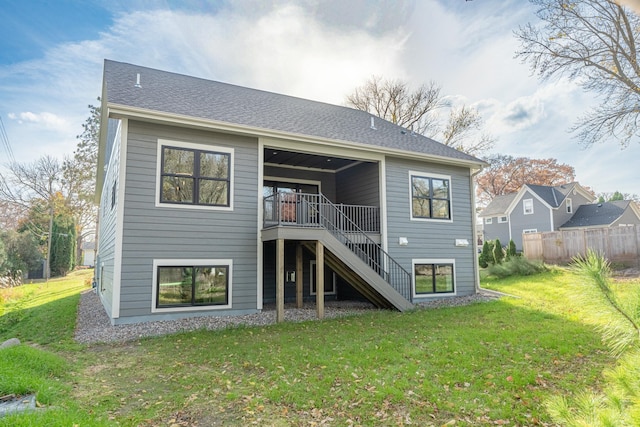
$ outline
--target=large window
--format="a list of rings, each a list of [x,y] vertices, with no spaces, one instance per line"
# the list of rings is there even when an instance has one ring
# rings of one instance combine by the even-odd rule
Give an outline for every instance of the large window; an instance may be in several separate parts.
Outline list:
[[[450,177],[434,176],[421,176],[413,173],[410,175],[411,185],[411,219],[430,219],[447,220],[451,219]]]
[[[157,307],[188,305],[226,305],[228,301],[228,267],[224,266],[169,266],[165,267],[158,267],[158,294]]]
[[[175,260],[155,260],[154,265],[154,309],[166,309],[181,310],[185,308],[193,309],[211,306],[211,308],[230,307],[231,270],[231,260],[213,260],[200,264],[203,261]]]
[[[166,203],[188,205],[197,205],[217,207],[229,207],[231,195],[231,153],[205,150],[178,146],[161,146],[160,203]]]
[[[455,264],[453,260],[414,260],[413,264],[414,268],[414,293],[415,297],[443,294],[455,293]]]

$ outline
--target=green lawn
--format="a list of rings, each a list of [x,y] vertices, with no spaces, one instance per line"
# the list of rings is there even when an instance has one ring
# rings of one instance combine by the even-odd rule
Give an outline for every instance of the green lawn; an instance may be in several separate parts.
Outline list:
[[[121,425],[125,426],[188,425],[321,425],[448,425],[466,426],[491,425],[551,425],[544,404],[553,395],[572,395],[583,390],[600,388],[602,369],[615,363],[608,354],[595,327],[596,321],[576,303],[566,288],[573,276],[562,269],[534,276],[500,280],[484,279],[485,286],[517,296],[465,307],[419,310],[406,313],[379,311],[340,319],[208,332],[200,331],[115,345],[80,346],[71,342],[75,319],[72,310],[58,310],[75,304],[85,276],[46,286],[58,297],[46,297],[46,291],[36,287],[29,299],[40,298],[42,305],[25,304],[20,319],[6,330],[0,329],[0,340],[14,335],[41,347],[37,351],[25,345],[11,351],[44,353],[44,361],[31,367],[18,360],[13,367],[27,366],[32,378],[42,377],[42,385],[29,378],[3,379],[14,374],[1,369],[0,394],[36,391],[40,402],[58,408],[37,414],[0,419],[0,425]],[[48,310],[56,321],[41,321]],[[37,334],[30,328],[40,318]]]

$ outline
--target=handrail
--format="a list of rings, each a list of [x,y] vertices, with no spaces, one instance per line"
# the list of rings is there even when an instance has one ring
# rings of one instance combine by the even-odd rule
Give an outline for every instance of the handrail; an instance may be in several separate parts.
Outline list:
[[[264,198],[264,219],[265,225],[294,225],[300,227],[322,228],[328,231],[355,254],[390,285],[411,302],[411,275],[377,243],[368,236],[366,232],[340,209],[322,194],[288,193],[277,193]]]

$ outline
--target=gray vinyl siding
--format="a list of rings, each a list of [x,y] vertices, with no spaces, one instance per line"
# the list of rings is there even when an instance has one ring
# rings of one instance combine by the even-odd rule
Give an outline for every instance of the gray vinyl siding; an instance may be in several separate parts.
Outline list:
[[[99,216],[98,253],[94,274],[97,280],[98,291],[108,316],[112,315],[115,260],[116,230],[117,211],[120,207],[116,201],[116,205],[112,207],[112,193],[115,182],[117,192],[121,183],[117,182],[120,166],[121,135],[119,126],[112,125],[115,120],[110,120],[108,138],[111,142],[110,158],[108,162],[100,200]]]
[[[629,206],[620,217],[620,218],[615,221],[612,225],[613,226],[618,226],[622,224],[628,225],[633,224],[637,225],[640,224],[640,220],[633,211],[631,207]]]
[[[511,237],[515,244],[518,251],[522,251],[522,238],[523,230],[528,229],[535,229],[539,232],[552,231],[551,217],[550,208],[533,195],[530,191],[526,191],[515,206],[512,211],[509,218],[511,225]],[[525,215],[523,203],[527,199],[533,199],[533,214]]]
[[[258,187],[258,146],[257,139],[130,121],[129,126],[124,203],[123,244],[120,319],[121,323],[136,319],[151,320],[155,318],[182,317],[181,313],[152,313],[153,267],[153,259],[233,259],[231,309],[193,311],[185,312],[184,316],[228,314],[257,309],[257,223]],[[235,150],[232,159],[234,166],[233,184],[234,188],[233,211],[163,207],[155,207],[157,151],[158,139],[170,140],[223,147],[230,147]]]
[[[484,224],[484,240],[494,240],[499,239],[502,245],[506,246],[510,240],[509,229],[509,222],[499,223],[498,221],[498,217],[493,217],[491,225],[486,223],[486,218],[483,218]]]
[[[566,197],[572,200],[572,212],[567,214],[566,203],[566,198],[558,208],[553,210],[554,226],[554,230],[556,230],[568,221],[569,221],[576,211],[578,207],[582,205],[591,203],[591,200],[586,198],[579,193],[573,194],[571,193]]]
[[[320,182],[320,191],[330,200],[335,203],[336,201],[336,181],[334,173],[309,170],[286,168],[276,167],[278,166],[265,165],[263,173],[265,177],[274,177],[285,182],[289,179],[296,180],[307,180]]]
[[[363,163],[337,173],[337,203],[380,207],[379,172],[379,165],[376,163]]]
[[[474,235],[472,222],[475,217],[471,203],[470,170],[465,168],[386,157],[386,196],[388,252],[394,258],[413,276],[412,259],[455,259],[455,273],[456,277],[455,290],[458,295],[466,295],[475,293],[475,284],[477,261],[473,246]],[[427,221],[411,220],[411,205],[409,171],[414,171],[426,176],[432,174],[451,176],[452,221]],[[455,239],[466,239],[470,244],[466,247],[455,247]],[[408,237],[408,246],[399,246],[398,241],[399,237]]]

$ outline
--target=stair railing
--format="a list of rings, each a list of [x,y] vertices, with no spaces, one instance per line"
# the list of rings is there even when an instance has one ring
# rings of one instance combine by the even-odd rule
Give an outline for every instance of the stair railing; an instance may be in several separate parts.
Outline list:
[[[264,198],[264,218],[265,226],[274,225],[294,225],[300,227],[323,228],[327,230],[352,252],[409,301],[411,301],[411,275],[377,243],[348,216],[344,214],[344,209],[337,206],[321,194],[289,193],[277,193]]]

